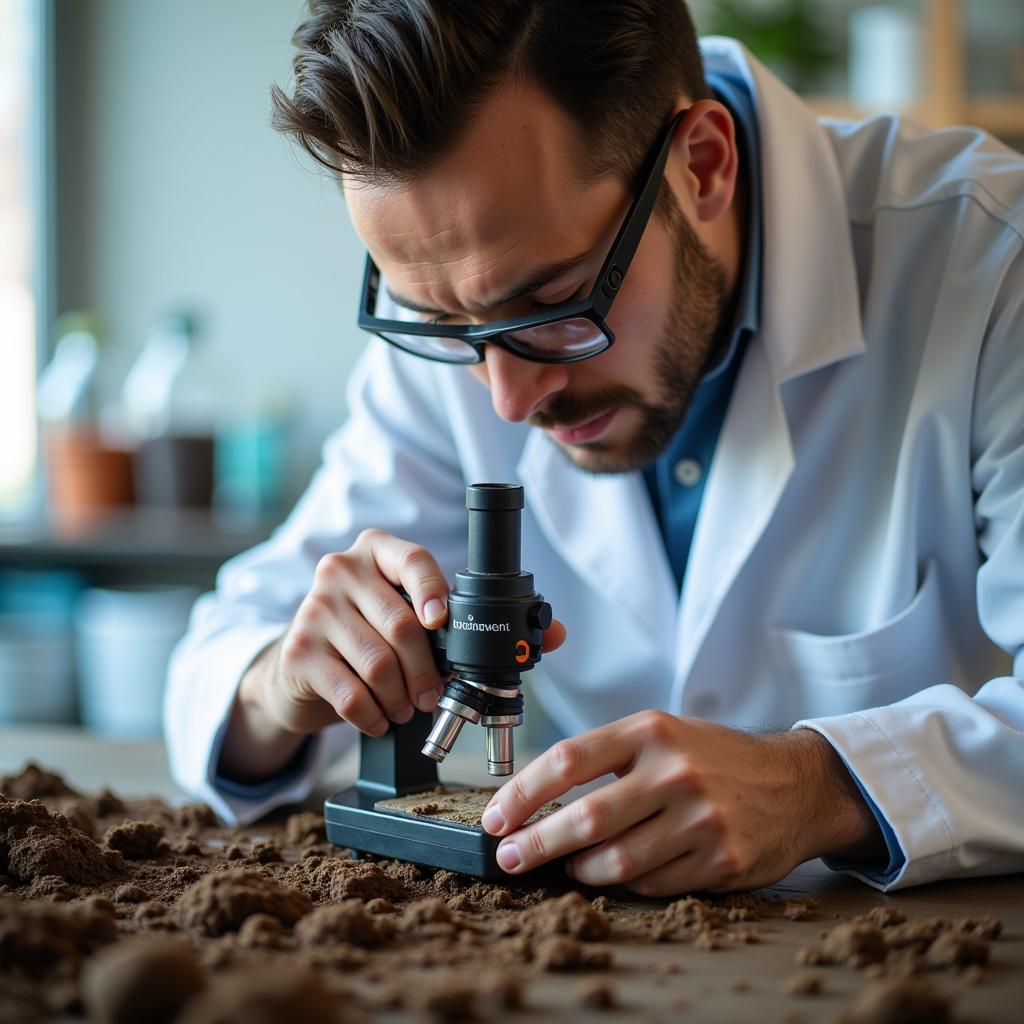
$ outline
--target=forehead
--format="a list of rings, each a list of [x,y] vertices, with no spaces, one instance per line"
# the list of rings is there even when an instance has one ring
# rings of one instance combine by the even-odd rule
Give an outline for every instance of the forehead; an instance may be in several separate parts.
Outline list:
[[[531,267],[573,257],[595,245],[623,193],[623,186],[611,177],[587,183],[581,179],[577,138],[565,113],[537,89],[523,86],[501,92],[483,105],[467,135],[443,161],[407,185],[393,186],[346,182],[346,197],[355,228],[394,289],[407,296],[440,309],[470,309],[497,293]]]

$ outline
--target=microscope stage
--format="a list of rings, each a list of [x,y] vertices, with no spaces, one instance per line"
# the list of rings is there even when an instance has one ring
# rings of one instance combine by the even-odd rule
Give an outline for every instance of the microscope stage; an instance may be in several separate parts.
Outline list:
[[[501,839],[485,832],[482,827],[379,806],[390,802],[378,792],[365,787],[354,786],[333,795],[325,802],[324,813],[327,837],[330,842],[359,852],[418,863],[475,876],[488,881],[509,882],[514,879],[498,866],[494,854]],[[421,795],[425,801],[434,794],[429,789]],[[446,785],[447,790],[470,788]]]

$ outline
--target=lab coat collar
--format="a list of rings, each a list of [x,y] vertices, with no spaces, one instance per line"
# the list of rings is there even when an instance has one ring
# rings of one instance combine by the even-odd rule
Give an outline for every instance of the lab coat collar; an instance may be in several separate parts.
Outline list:
[[[722,37],[706,37],[700,41],[706,69],[740,77],[753,94],[758,115],[764,235],[763,304],[762,334],[772,377],[776,385],[865,351],[856,272],[844,190],[833,148],[810,110],[738,42]]]

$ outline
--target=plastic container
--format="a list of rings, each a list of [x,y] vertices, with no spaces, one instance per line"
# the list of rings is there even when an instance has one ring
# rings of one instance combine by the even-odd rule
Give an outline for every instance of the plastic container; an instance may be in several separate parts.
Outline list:
[[[163,435],[143,441],[135,454],[134,475],[136,499],[140,505],[180,508],[210,508],[213,492],[214,440],[212,436],[187,436]]]
[[[217,433],[215,455],[215,503],[218,510],[236,520],[256,522],[277,514],[283,502],[287,458],[286,429],[284,422],[270,418],[239,421],[223,428]]]
[[[76,719],[73,648],[70,629],[58,629],[54,623],[29,616],[0,615],[0,723],[73,723]]]
[[[73,723],[78,719],[74,670],[72,611],[82,582],[72,573],[0,570],[0,723]]]
[[[83,724],[100,734],[121,738],[142,738],[160,736],[162,729],[162,707],[167,669],[172,650],[186,629],[190,609],[199,592],[195,588],[154,586],[117,589],[89,589],[83,594],[75,613],[76,647],[79,681],[79,695]]]

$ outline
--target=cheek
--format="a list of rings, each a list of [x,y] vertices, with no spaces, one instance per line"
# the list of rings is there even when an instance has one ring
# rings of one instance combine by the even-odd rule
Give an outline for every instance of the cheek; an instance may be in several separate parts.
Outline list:
[[[628,350],[634,359],[650,351],[664,332],[672,295],[676,270],[674,249],[660,224],[652,219],[626,276],[625,283],[607,319],[616,336],[616,341],[610,352]]]
[[[490,386],[489,377],[487,369],[486,361],[467,367],[468,372],[482,385],[489,390]]]

